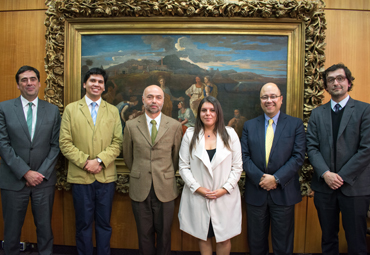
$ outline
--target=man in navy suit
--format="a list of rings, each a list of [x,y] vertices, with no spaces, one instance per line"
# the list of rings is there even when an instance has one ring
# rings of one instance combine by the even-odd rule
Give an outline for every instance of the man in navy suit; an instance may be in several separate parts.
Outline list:
[[[328,68],[323,74],[324,87],[331,96],[331,101],[313,110],[308,124],[307,139],[307,150],[309,159],[314,169],[311,187],[315,191],[314,200],[322,231],[322,254],[339,254],[338,234],[339,230],[340,212],[342,213],[342,222],[348,246],[348,254],[367,254],[366,232],[367,226],[366,214],[369,207],[370,193],[370,105],[366,103],[355,100],[350,97],[348,92],[353,88],[353,78],[349,69],[344,64],[337,64]]]
[[[269,228],[271,223],[273,254],[292,254],[294,237],[294,205],[301,201],[298,171],[303,164],[305,153],[306,141],[304,128],[302,120],[285,114],[279,111],[284,100],[280,90],[276,84],[268,83],[262,87],[260,94],[261,106],[264,112],[261,116],[245,122],[241,141],[242,145],[243,167],[246,173],[245,196],[247,207],[247,220],[248,242],[251,255],[265,255],[269,254],[268,239]]]
[[[12,255],[19,254],[21,231],[30,198],[34,220],[37,230],[37,240],[39,255],[50,255],[53,251],[53,236],[51,226],[51,220],[55,189],[56,177],[55,165],[59,154],[59,132],[61,119],[58,107],[37,98],[40,85],[40,77],[38,69],[28,66],[23,66],[18,71],[16,75],[17,86],[21,93],[20,97],[0,103],[0,183],[3,215],[4,221],[4,248],[5,254]]]

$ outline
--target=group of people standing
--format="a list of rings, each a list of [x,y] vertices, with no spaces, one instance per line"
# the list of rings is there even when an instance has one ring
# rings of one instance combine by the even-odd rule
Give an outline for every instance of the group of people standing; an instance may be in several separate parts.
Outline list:
[[[114,160],[122,151],[125,162],[130,171],[129,193],[137,227],[140,255],[171,255],[171,228],[178,191],[175,176],[177,168],[185,183],[182,194],[178,216],[181,230],[197,238],[201,255],[212,255],[212,237],[216,240],[217,255],[231,254],[231,238],[242,232],[241,198],[238,184],[242,171],[246,172],[245,197],[247,208],[247,226],[250,255],[269,254],[268,235],[270,226],[274,254],[292,254],[294,239],[294,207],[301,199],[298,171],[303,164],[306,150],[314,171],[311,188],[315,191],[314,200],[322,230],[322,254],[339,254],[338,237],[340,211],[348,245],[348,254],[367,254],[366,237],[366,214],[369,205],[370,189],[368,182],[370,178],[370,105],[350,98],[348,93],[352,88],[354,79],[346,66],[339,64],[329,67],[323,74],[324,87],[331,96],[330,102],[312,111],[306,135],[301,119],[290,116],[280,111],[284,99],[277,84],[267,83],[261,88],[260,99],[263,115],[245,122],[241,140],[233,128],[225,126],[221,105],[213,95],[207,95],[200,100],[196,110],[194,127],[188,128],[183,135],[182,123],[162,113],[165,97],[163,89],[156,85],[146,86],[142,98],[145,114],[126,122],[123,136],[120,118],[117,108],[101,99],[108,77],[104,70],[93,67],[85,74],[83,84],[87,94],[81,99],[66,106],[61,120],[58,107],[37,98],[40,85],[39,73],[34,67],[22,66],[16,74],[17,86],[21,93],[20,97],[0,103],[0,183],[4,223],[4,254],[19,254],[20,234],[30,196],[36,226],[39,254],[52,254],[53,236],[51,228],[51,220],[56,174],[54,169],[60,150],[68,160],[68,182],[72,183],[72,191],[76,217],[76,244],[79,255],[93,254],[92,227],[95,220],[96,248],[98,255],[110,255],[110,239],[112,231],[110,219],[117,175]]]

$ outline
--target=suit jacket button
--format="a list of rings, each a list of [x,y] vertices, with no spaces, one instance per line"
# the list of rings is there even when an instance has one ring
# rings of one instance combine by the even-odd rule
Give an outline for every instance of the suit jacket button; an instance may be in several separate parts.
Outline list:
[[[151,174],[151,171],[148,172]]]
[[[33,147],[30,147],[30,150],[33,150]]]

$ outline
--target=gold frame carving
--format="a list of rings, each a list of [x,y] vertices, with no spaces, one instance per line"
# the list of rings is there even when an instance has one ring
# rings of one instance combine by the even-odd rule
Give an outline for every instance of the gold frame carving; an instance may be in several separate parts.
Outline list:
[[[323,85],[320,79],[320,74],[323,70],[326,22],[323,9],[324,3],[318,0],[313,1],[305,0],[300,2],[289,0],[282,2],[273,0],[267,1],[241,1],[236,3],[226,2],[222,0],[201,0],[180,1],[162,0],[157,2],[149,1],[91,0],[46,0],[47,9],[45,23],[47,28],[46,35],[46,48],[45,67],[47,75],[45,94],[45,100],[57,105],[62,113],[65,105],[80,98],[81,71],[81,36],[91,34],[223,34],[227,35],[244,34],[279,35],[288,36],[288,58],[286,112],[291,115],[302,118],[306,126],[311,111],[321,103],[323,98]],[[310,182],[312,174],[312,168],[306,161],[300,175],[302,195],[311,195]],[[124,193],[128,193],[128,172],[122,160],[117,159],[116,163],[118,168],[119,176],[117,190]],[[69,189],[69,185],[66,181],[66,170],[63,159],[58,163],[58,189]],[[178,177],[178,187],[182,187],[183,181]],[[243,178],[240,182],[242,188]]]

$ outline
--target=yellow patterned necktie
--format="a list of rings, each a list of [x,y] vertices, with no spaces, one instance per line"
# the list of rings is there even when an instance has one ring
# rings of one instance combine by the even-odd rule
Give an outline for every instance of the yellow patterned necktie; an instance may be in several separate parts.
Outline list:
[[[154,144],[157,134],[157,129],[156,124],[157,124],[155,120],[151,120],[152,128],[151,136],[152,144]]]
[[[274,135],[273,126],[272,128],[273,120],[274,119],[269,119],[269,124],[267,128],[266,135],[265,144],[265,148],[266,154],[265,152],[266,162],[266,167],[267,167],[269,160],[270,153],[273,141]]]

